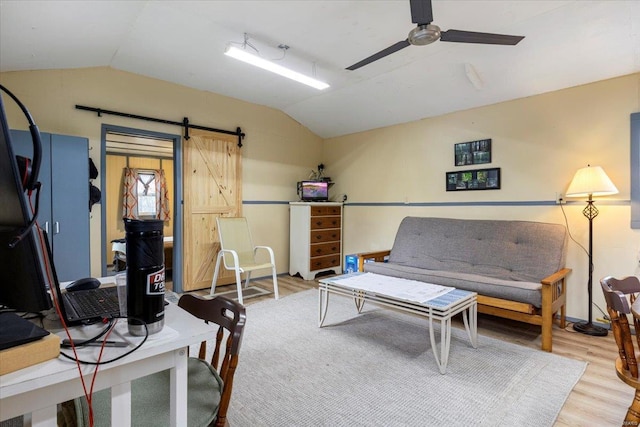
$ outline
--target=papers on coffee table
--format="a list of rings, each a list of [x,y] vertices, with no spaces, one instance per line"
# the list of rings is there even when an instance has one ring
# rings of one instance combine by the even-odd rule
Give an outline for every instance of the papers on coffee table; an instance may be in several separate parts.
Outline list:
[[[449,287],[417,281],[370,273],[364,273],[342,278],[331,279],[332,283],[355,289],[419,303],[423,303],[436,298],[455,289],[454,287]]]

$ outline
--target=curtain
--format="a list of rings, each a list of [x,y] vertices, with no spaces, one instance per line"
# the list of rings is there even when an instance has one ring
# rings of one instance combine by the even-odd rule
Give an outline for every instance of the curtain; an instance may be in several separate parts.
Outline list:
[[[165,174],[163,168],[158,170],[154,170],[154,178],[156,182],[156,205],[157,219],[160,219],[166,222],[170,220],[170,216],[168,194],[168,189]]]
[[[138,219],[139,217],[137,213],[137,188],[138,174],[136,169],[128,168],[124,168],[123,195],[123,212],[122,214],[123,218],[132,219]]]
[[[123,199],[122,210],[123,218],[134,219],[147,219],[151,218],[165,221],[169,221],[170,217],[168,194],[168,190],[164,170],[160,169],[154,170],[146,170],[131,168],[124,168],[123,173]]]

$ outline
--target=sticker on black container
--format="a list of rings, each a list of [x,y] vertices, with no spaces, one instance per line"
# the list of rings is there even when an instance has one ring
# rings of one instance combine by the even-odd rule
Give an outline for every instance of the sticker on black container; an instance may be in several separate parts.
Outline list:
[[[162,269],[155,272],[147,275],[147,295],[163,295],[165,291],[165,271],[164,266]]]

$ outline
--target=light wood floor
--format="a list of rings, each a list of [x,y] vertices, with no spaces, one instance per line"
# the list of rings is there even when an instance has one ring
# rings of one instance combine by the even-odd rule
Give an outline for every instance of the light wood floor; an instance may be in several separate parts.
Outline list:
[[[614,361],[617,355],[617,348],[611,333],[606,337],[592,337],[577,333],[569,326],[564,330],[556,327],[553,332],[553,353],[571,358],[588,362],[586,371],[569,396],[556,421],[555,427],[577,426],[592,427],[602,427],[621,426],[628,407],[631,403],[634,395],[634,390],[618,379],[615,372]],[[488,336],[529,347],[534,351],[540,351],[540,327],[479,314],[478,319],[478,330],[480,337]],[[317,288],[317,281],[305,281],[299,278],[283,275],[278,278],[280,299],[294,293]],[[272,290],[271,279],[252,280],[251,285]],[[273,294],[245,299],[245,306],[260,301],[273,298]],[[235,289],[235,284],[216,288],[217,292]],[[208,290],[196,293],[208,294]]]

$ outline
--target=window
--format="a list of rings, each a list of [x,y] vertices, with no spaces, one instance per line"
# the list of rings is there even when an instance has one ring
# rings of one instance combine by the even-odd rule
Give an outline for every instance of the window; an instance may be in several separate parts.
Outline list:
[[[156,183],[154,174],[149,172],[139,172],[137,182],[137,205],[139,218],[150,217],[155,218],[157,214],[156,203]]]
[[[146,170],[130,168],[124,168],[123,187],[123,217],[133,219],[160,219],[164,221],[169,221],[169,206],[166,181],[165,175],[163,169],[155,170]]]

